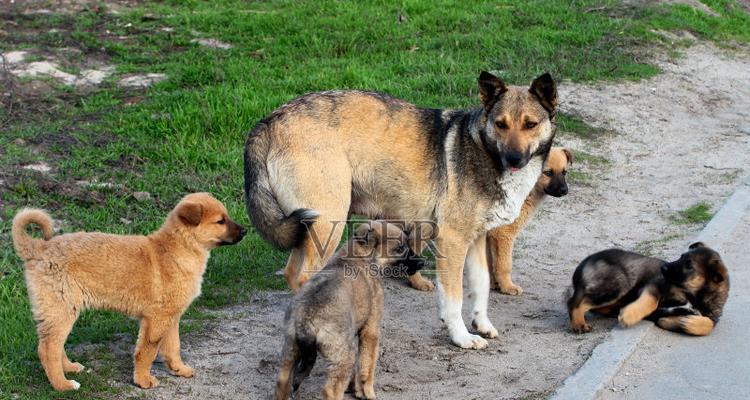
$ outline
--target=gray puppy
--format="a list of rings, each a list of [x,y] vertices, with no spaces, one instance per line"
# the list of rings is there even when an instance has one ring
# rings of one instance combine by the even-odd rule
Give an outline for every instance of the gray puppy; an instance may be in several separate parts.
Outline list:
[[[373,221],[359,226],[352,236],[323,269],[316,274],[293,298],[285,317],[285,341],[283,346],[275,396],[276,400],[287,400],[292,389],[296,392],[302,381],[307,377],[320,353],[330,364],[323,392],[324,399],[341,399],[350,380],[359,354],[359,368],[353,378],[355,394],[358,398],[375,399],[374,384],[374,372],[377,360],[383,301],[382,276],[398,273],[405,275],[421,267],[424,261],[411,252],[407,235],[395,225],[380,221]]]

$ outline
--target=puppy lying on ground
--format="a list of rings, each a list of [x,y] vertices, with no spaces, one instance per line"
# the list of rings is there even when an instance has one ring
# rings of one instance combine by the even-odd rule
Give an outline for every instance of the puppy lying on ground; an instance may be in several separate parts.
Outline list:
[[[606,315],[616,315],[619,311],[619,323],[628,328],[645,318],[653,321],[663,329],[700,336],[709,335],[718,321],[728,296],[729,284],[728,272],[718,253],[707,247],[700,241],[689,246],[689,251],[683,254],[678,260],[668,263],[662,260],[617,249],[611,249],[594,254],[584,259],[573,274],[574,293],[568,301],[571,329],[577,333],[589,332],[591,328],[583,318],[587,310]]]
[[[487,243],[488,263],[492,289],[499,289],[501,293],[512,295],[520,295],[523,291],[521,287],[513,283],[511,278],[513,246],[516,238],[523,228],[533,216],[537,208],[548,195],[555,197],[565,196],[568,192],[568,188],[565,177],[569,166],[573,163],[573,155],[568,149],[560,148],[553,148],[550,152],[542,173],[534,187],[524,202],[519,216],[513,223],[491,230],[487,236]]]
[[[18,256],[25,261],[25,276],[39,340],[38,353],[45,372],[54,389],[60,391],[80,388],[79,382],[66,379],[64,372],[80,373],[85,367],[69,360],[64,350],[64,343],[81,311],[90,308],[108,309],[122,312],[141,320],[134,358],[134,382],[142,388],[156,387],[159,382],[149,372],[158,349],[163,356],[169,369],[177,376],[192,377],[195,371],[182,362],[180,355],[179,321],[182,314],[200,293],[202,280],[210,250],[220,245],[235,244],[242,239],[247,231],[230,219],[223,204],[207,193],[196,193],[185,196],[170,214],[161,228],[148,236],[130,236],[80,232],[53,236],[53,221],[43,210],[25,209],[14,217],[12,229],[13,242]],[[44,240],[34,239],[25,230],[32,222],[41,228]]]
[[[349,240],[328,263],[325,267],[308,281],[293,298],[285,317],[286,331],[275,395],[276,400],[287,400],[293,387],[295,392],[310,372],[319,352],[330,364],[323,394],[324,399],[341,399],[348,384],[353,379],[355,394],[358,398],[375,399],[374,374],[378,353],[381,318],[383,310],[383,291],[380,278],[387,268],[397,263],[402,268],[419,268],[423,261],[410,252],[407,236],[396,226],[382,221],[374,221],[359,226]],[[358,370],[353,370],[359,355]],[[354,340],[358,337],[358,349]]]

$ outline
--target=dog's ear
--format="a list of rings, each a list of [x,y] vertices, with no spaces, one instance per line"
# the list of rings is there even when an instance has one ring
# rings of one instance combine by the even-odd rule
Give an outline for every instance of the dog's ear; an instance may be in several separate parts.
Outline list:
[[[696,243],[692,243],[689,247],[689,249],[695,249],[701,247],[706,247],[704,243],[700,242],[694,242]]]
[[[566,148],[561,149],[566,156],[569,165],[572,165],[574,161],[574,156],[572,152],[568,149]]]
[[[484,107],[486,112],[489,112],[497,101],[499,96],[508,90],[506,85],[501,79],[486,71],[481,71],[478,81],[480,99]]]
[[[707,272],[710,277],[711,281],[717,283],[722,283],[725,279],[724,273],[725,275],[726,268],[721,260],[717,258],[712,258],[708,263],[709,268]]]
[[[363,223],[357,227],[352,237],[355,242],[363,246],[374,246],[378,239],[378,234],[371,224],[367,223]]]
[[[546,72],[535,79],[532,83],[529,92],[534,95],[538,99],[540,103],[550,115],[551,117],[555,115],[558,102],[556,84],[551,75],[547,72]]]
[[[203,215],[203,208],[201,204],[193,202],[184,202],[178,205],[176,212],[180,220],[185,224],[189,226],[195,226],[199,225]]]

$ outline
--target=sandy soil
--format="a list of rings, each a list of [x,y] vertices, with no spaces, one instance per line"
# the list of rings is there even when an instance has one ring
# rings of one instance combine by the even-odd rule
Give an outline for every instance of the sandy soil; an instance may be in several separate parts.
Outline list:
[[[576,264],[587,254],[615,245],[672,258],[679,253],[702,226],[675,224],[674,214],[698,202],[707,202],[717,209],[741,177],[750,172],[750,55],[743,53],[728,54],[709,45],[698,45],[686,50],[683,59],[659,63],[666,73],[643,82],[585,86],[563,83],[560,88],[563,112],[579,114],[588,123],[610,129],[614,134],[590,141],[564,135],[558,143],[606,158],[610,163],[604,167],[578,163],[574,167],[590,176],[589,184],[573,184],[567,198],[548,200],[516,245],[514,280],[526,290],[519,298],[493,292],[490,299],[490,317],[502,335],[482,351],[462,350],[450,345],[448,335],[437,319],[437,294],[417,292],[399,281],[386,281],[386,310],[382,333],[383,341],[376,379],[376,392],[380,399],[485,398],[543,398],[586,360],[594,346],[604,339],[613,321],[601,319],[593,321],[594,332],[586,335],[569,334],[562,298]],[[276,292],[258,295],[252,302],[219,312],[217,320],[201,333],[186,337],[183,352],[187,361],[197,368],[197,377],[189,380],[170,377],[161,365],[156,372],[162,379],[162,386],[145,394],[148,398],[167,399],[211,398],[216,399],[266,399],[274,386],[283,315],[291,295]],[[297,398],[316,399],[323,380],[324,365],[319,363]]]

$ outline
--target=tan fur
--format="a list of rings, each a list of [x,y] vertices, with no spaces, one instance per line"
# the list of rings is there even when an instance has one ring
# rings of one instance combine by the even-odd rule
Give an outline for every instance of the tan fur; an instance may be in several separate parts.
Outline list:
[[[658,306],[658,299],[646,288],[641,294],[638,299],[621,309],[618,319],[620,323],[623,327],[629,327],[634,325],[656,310]]]
[[[583,302],[580,304],[570,312],[570,323],[572,331],[576,333],[586,333],[591,331],[591,327],[586,323],[585,318],[585,313],[591,309],[591,305],[586,302]]]
[[[511,278],[512,266],[512,258],[514,243],[517,236],[533,216],[537,208],[546,197],[545,190],[552,180],[550,176],[542,174],[531,192],[525,200],[519,216],[512,224],[493,229],[487,234],[488,262],[491,280],[491,288],[499,289],[501,293],[512,295],[520,295],[523,291],[521,287],[513,283]],[[555,176],[564,176],[569,166],[572,162],[572,155],[569,150],[561,148],[553,148],[550,152],[544,171],[550,171]]]
[[[171,372],[179,376],[191,377],[195,371],[180,360],[179,318],[199,293],[210,250],[221,244],[237,243],[244,234],[244,229],[230,220],[224,205],[205,192],[187,195],[169,215],[161,228],[148,236],[129,236],[82,232],[51,236],[52,219],[41,210],[23,210],[14,218],[13,237],[18,254],[25,262],[25,276],[39,339],[38,355],[50,382],[57,391],[77,389],[79,383],[65,378],[64,372],[80,372],[84,367],[67,359],[64,350],[64,343],[81,311],[91,308],[114,310],[142,319],[134,357],[134,382],[143,388],[155,387],[159,382],[150,373],[150,368],[159,348]],[[25,232],[28,223],[36,223],[43,228],[45,240],[33,239]]]

